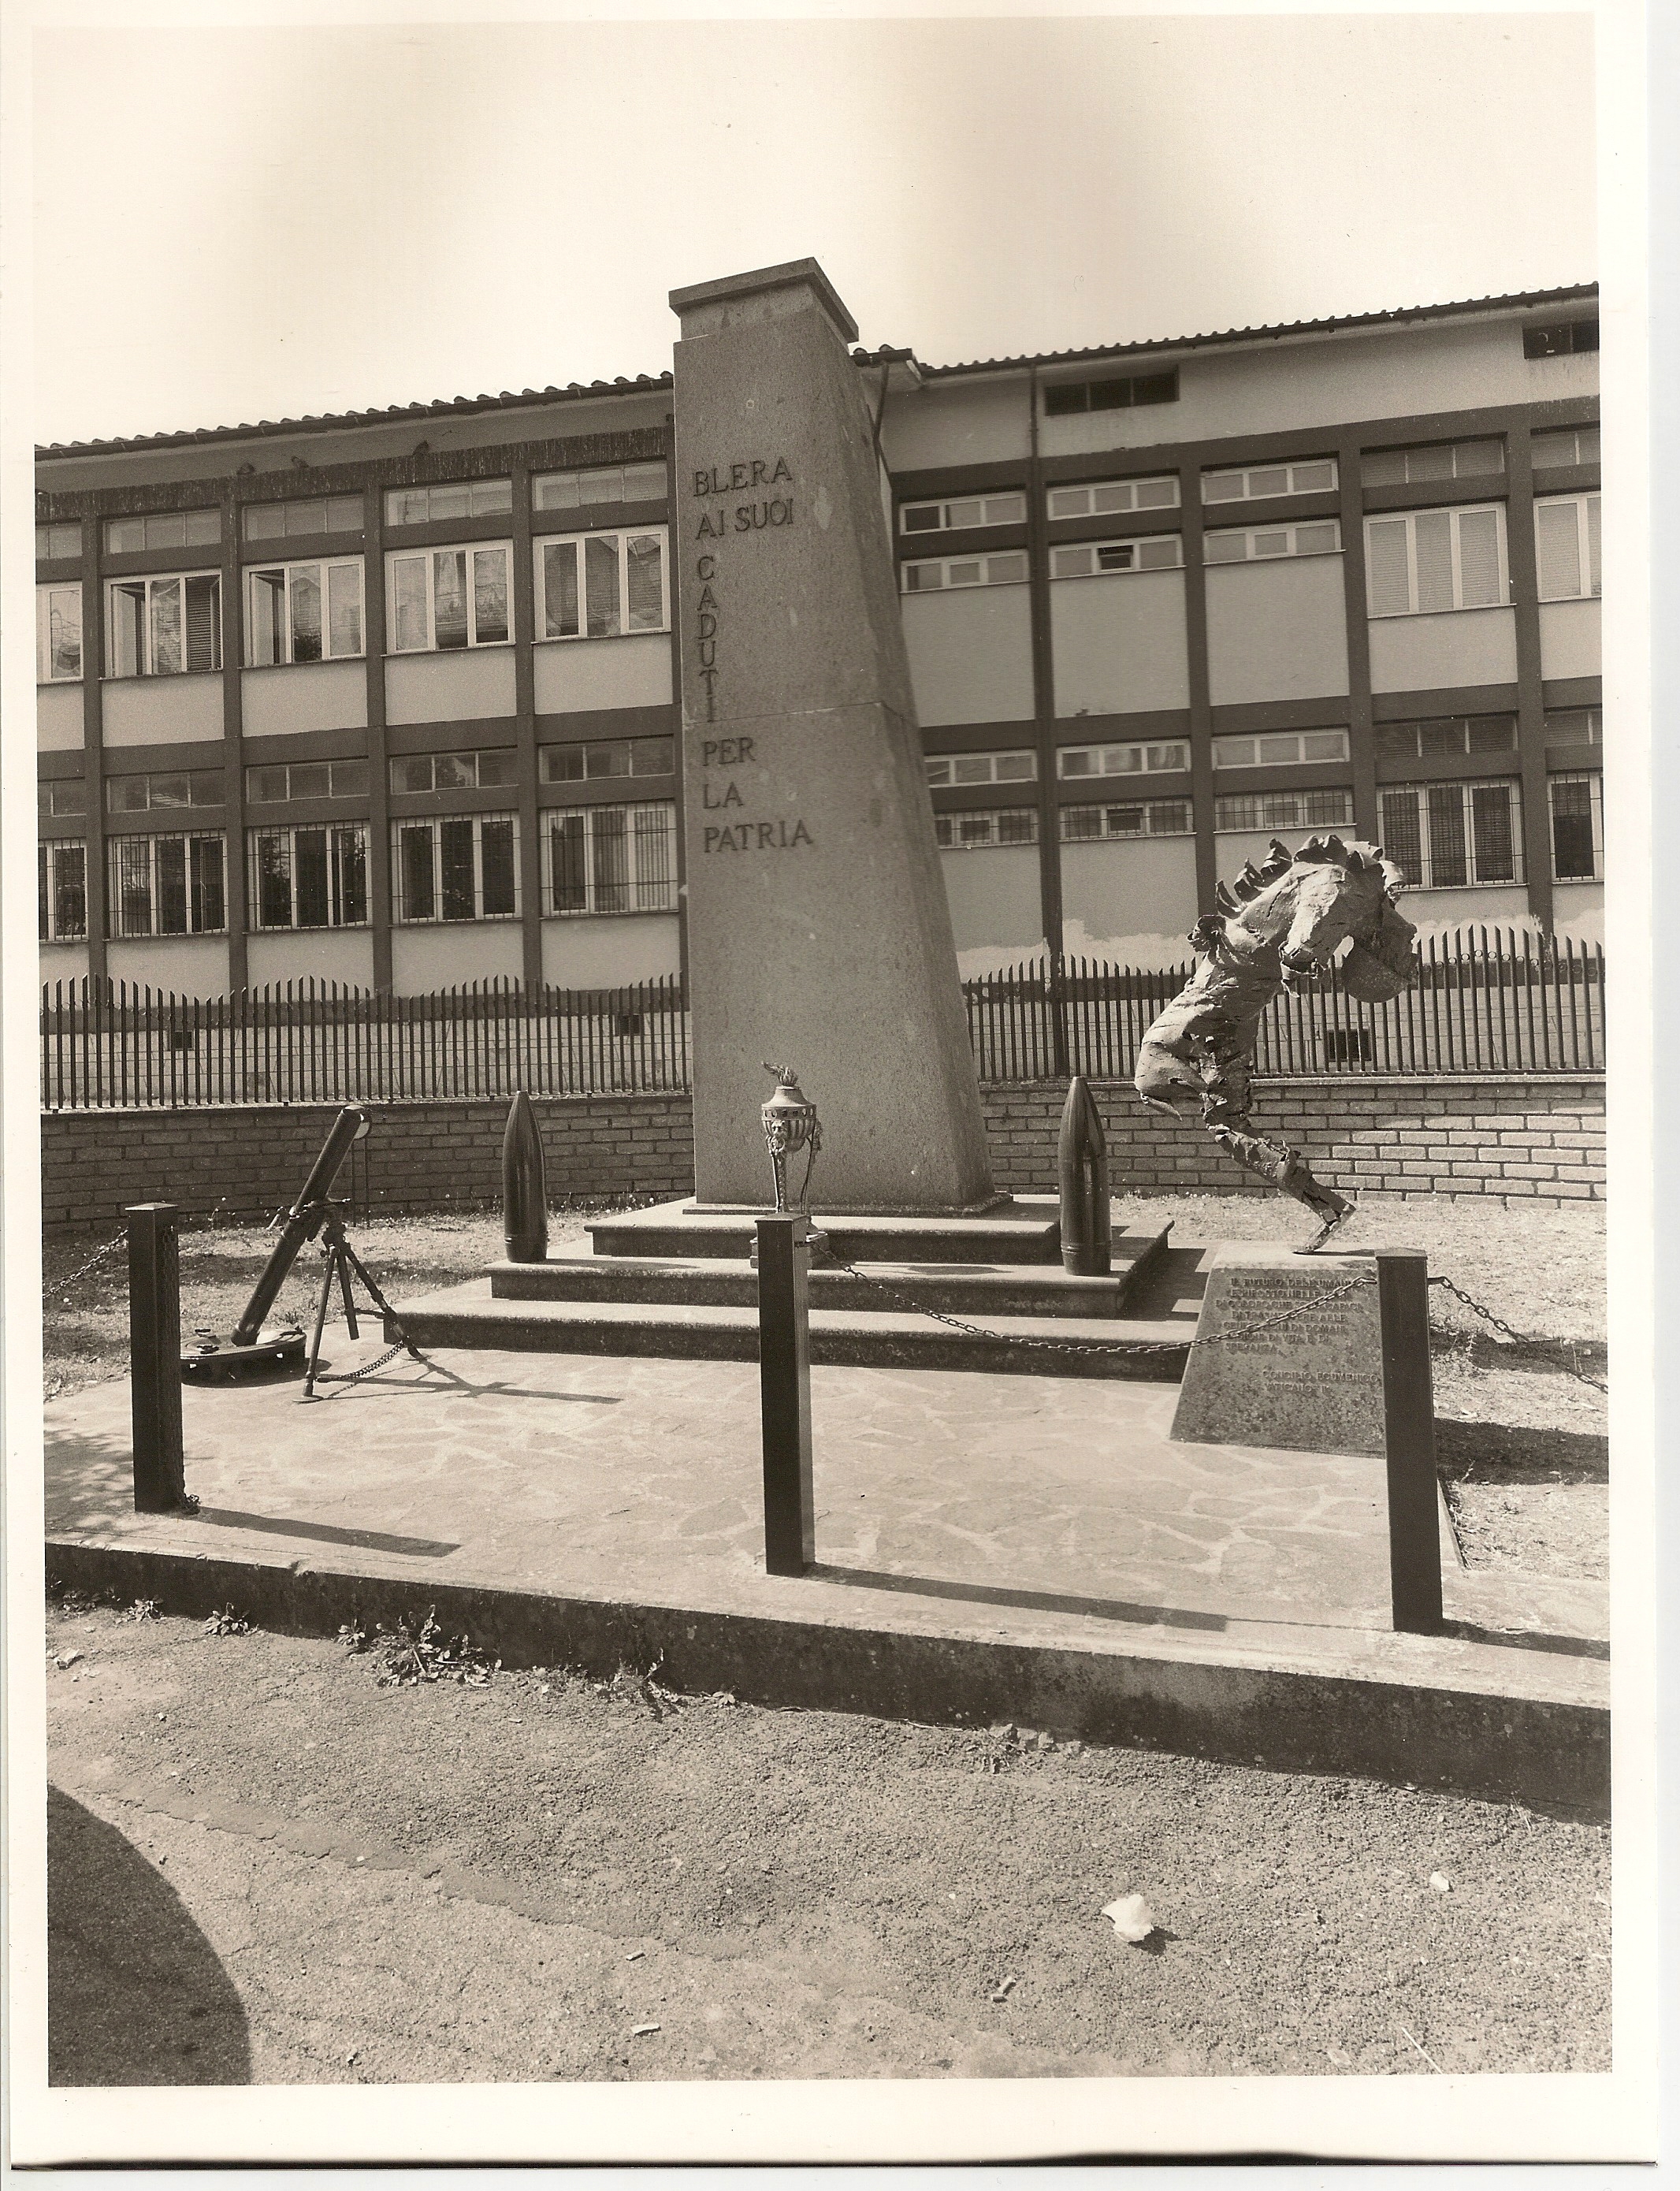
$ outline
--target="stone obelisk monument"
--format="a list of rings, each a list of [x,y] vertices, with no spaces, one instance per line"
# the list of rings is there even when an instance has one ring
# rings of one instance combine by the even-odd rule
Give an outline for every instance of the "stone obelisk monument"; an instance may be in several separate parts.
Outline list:
[[[677,291],[673,543],[680,634],[696,1202],[707,1207],[764,1206],[769,1171],[758,1114],[773,1084],[763,1063],[794,1066],[823,1123],[814,1197],[827,1212],[933,1214],[977,1209],[995,1199],[912,699],[874,433],[860,371],[847,352],[857,328],[815,260],[807,259]]]

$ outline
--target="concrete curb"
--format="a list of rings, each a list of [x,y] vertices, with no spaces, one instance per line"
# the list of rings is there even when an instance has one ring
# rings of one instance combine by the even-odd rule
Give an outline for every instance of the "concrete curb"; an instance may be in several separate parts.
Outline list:
[[[258,1560],[224,1559],[48,1539],[47,1575],[65,1588],[155,1599],[165,1612],[198,1618],[229,1602],[257,1624],[281,1632],[331,1636],[354,1617],[368,1626],[434,1609],[448,1631],[464,1633],[512,1667],[564,1665],[608,1677],[623,1664],[645,1670],[661,1659],[661,1680],[687,1693],[729,1691],[742,1701],[773,1707],[828,1710],[941,1724],[986,1725],[1003,1719],[1099,1745],[1175,1752],[1246,1767],[1371,1778],[1600,1820],[1609,1815],[1609,1711],[1597,1705],[1295,1670],[989,1641],[968,1636],[833,1626],[690,1608],[559,1596],[505,1587],[446,1585]]]

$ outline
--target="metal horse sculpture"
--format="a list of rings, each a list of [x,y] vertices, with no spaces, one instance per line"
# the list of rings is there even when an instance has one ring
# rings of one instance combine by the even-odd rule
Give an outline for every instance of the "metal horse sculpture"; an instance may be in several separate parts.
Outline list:
[[[1251,1067],[1261,1015],[1282,987],[1294,992],[1311,982],[1352,942],[1338,969],[1343,991],[1360,1001],[1382,1002],[1398,995],[1416,971],[1416,930],[1395,908],[1403,874],[1377,847],[1332,836],[1313,836],[1292,853],[1275,839],[1261,868],[1247,863],[1232,887],[1217,886],[1218,913],[1200,919],[1189,936],[1199,960],[1193,977],[1150,1026],[1140,1047],[1134,1084],[1148,1103],[1185,1117],[1199,1104],[1202,1122],[1223,1148],[1262,1179],[1301,1202],[1320,1221],[1320,1231],[1301,1252],[1313,1252],[1351,1212],[1351,1201],[1316,1181],[1306,1160],[1285,1143],[1256,1134],[1251,1118]]]

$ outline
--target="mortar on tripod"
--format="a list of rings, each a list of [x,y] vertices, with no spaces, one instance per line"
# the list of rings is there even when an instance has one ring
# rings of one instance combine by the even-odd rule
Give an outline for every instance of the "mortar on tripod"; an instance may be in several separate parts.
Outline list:
[[[200,1382],[231,1381],[243,1374],[260,1369],[307,1367],[306,1384],[312,1384],[318,1365],[321,1335],[335,1277],[341,1286],[350,1337],[358,1335],[350,1283],[352,1273],[359,1274],[380,1309],[385,1306],[344,1238],[340,1208],[330,1200],[331,1189],[354,1142],[366,1137],[372,1122],[367,1113],[355,1106],[340,1111],[296,1202],[285,1215],[280,1238],[230,1336],[225,1340],[207,1329],[196,1332],[196,1346],[182,1350],[181,1371]],[[304,1246],[324,1232],[328,1235],[328,1258],[312,1340],[307,1343],[302,1328],[265,1321]]]

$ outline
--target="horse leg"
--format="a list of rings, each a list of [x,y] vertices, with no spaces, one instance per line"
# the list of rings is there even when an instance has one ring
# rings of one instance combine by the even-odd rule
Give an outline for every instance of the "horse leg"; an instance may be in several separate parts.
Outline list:
[[[1247,1062],[1240,1054],[1223,1056],[1210,1044],[1204,1078],[1203,1124],[1215,1140],[1234,1158],[1268,1184],[1297,1200],[1320,1221],[1320,1229],[1303,1253],[1317,1249],[1353,1209],[1352,1201],[1317,1181],[1306,1160],[1286,1143],[1254,1134],[1250,1113],[1251,1090]]]

